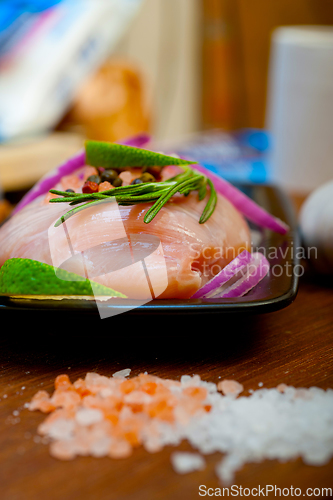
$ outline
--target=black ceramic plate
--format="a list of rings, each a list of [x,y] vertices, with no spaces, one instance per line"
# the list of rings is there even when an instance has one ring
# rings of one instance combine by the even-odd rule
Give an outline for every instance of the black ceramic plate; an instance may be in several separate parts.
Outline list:
[[[153,300],[143,305],[127,310],[128,302],[125,302],[126,315],[178,314],[245,313],[264,313],[274,311],[288,306],[296,297],[298,286],[298,276],[301,270],[298,258],[299,241],[296,220],[292,205],[285,193],[275,187],[263,185],[239,185],[238,187],[260,205],[272,214],[286,222],[290,227],[290,232],[286,235],[281,235],[268,230],[263,230],[253,225],[252,229],[260,233],[258,248],[254,245],[254,250],[262,251],[270,261],[271,271],[256,287],[243,297],[231,299],[221,299]],[[0,298],[0,310],[15,313],[52,313],[56,313],[57,317],[62,314],[70,318],[89,316],[99,317],[99,311],[94,300],[67,299],[59,300],[48,299],[40,300],[34,299],[5,297]],[[116,303],[106,302],[101,305],[106,317],[122,311],[124,304],[119,304],[119,298]]]

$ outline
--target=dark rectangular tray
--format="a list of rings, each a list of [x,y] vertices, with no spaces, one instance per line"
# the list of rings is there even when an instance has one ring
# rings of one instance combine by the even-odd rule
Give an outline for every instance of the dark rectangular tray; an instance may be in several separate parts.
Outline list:
[[[269,212],[287,223],[291,229],[287,235],[281,235],[266,229],[261,229],[250,223],[251,229],[261,232],[259,250],[263,251],[270,262],[271,266],[270,273],[253,289],[243,297],[230,299],[188,299],[184,300],[156,299],[125,312],[126,315],[183,314],[238,313],[265,313],[277,310],[287,306],[296,298],[298,287],[298,276],[301,270],[297,255],[297,250],[300,244],[296,218],[291,200],[284,192],[274,186],[249,184],[236,186]],[[17,314],[32,313],[50,313],[49,318],[55,312],[58,318],[65,316],[70,318],[99,317],[99,312],[94,300],[67,299],[59,300],[46,299],[42,300],[0,296],[0,311]],[[121,312],[122,305],[117,303],[107,302],[101,306],[107,309],[106,313],[115,314],[115,309]]]

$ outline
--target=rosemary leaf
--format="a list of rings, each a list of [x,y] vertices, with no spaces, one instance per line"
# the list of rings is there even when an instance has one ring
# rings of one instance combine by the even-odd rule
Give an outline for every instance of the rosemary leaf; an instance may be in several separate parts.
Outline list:
[[[199,191],[198,195],[199,201],[201,201],[205,198],[207,191],[207,178],[204,177],[202,181],[200,188],[199,186]]]
[[[169,189],[165,194],[160,197],[157,201],[147,212],[144,218],[144,222],[147,223],[151,222],[151,221],[172,196],[178,192],[182,187],[184,187],[191,182],[192,182],[192,179],[187,179],[183,181],[178,183],[174,186]]]
[[[215,190],[214,186],[211,180],[207,178],[207,182],[210,188],[210,195],[207,203],[205,207],[199,220],[199,223],[202,224],[207,221],[210,216],[211,216],[215,209],[217,201],[217,194]]]
[[[104,202],[104,200],[97,200],[95,201],[90,201],[81,205],[78,207],[72,209],[67,212],[58,219],[54,225],[54,227],[58,227],[60,224],[64,222],[69,218],[89,206],[95,205]]]
[[[81,195],[81,193],[74,193],[65,191],[55,190],[57,189],[53,189],[49,190],[50,193],[63,196],[66,197],[76,197]]]

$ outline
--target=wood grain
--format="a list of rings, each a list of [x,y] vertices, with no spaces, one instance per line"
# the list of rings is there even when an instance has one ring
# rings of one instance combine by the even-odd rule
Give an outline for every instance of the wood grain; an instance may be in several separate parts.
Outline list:
[[[50,333],[50,325],[34,323],[30,332],[24,318],[11,318],[11,324],[2,329],[0,373],[1,386],[0,417],[0,461],[1,465],[0,500],[79,499],[109,500],[114,499],[183,499],[197,498],[200,484],[215,488],[221,486],[215,476],[214,467],[220,456],[216,454],[207,457],[207,468],[203,471],[180,476],[173,471],[170,462],[171,446],[154,455],[138,448],[132,457],[124,460],[84,457],[68,462],[58,461],[49,455],[47,445],[34,441],[38,424],[44,419],[44,415],[22,407],[39,388],[52,392],[55,376],[67,372],[73,381],[90,370],[110,376],[115,370],[131,367],[133,376],[145,370],[162,377],[178,378],[183,374],[199,374],[204,380],[217,382],[219,376],[236,379],[244,385],[246,395],[262,381],[265,387],[273,387],[282,382],[299,387],[317,386],[325,389],[333,386],[333,285],[319,280],[307,273],[301,280],[299,293],[293,304],[283,310],[259,316],[217,315],[213,324],[212,317],[187,316],[187,324],[172,316],[164,317],[161,323],[159,316],[129,317],[124,316],[103,321],[103,334],[97,332],[101,325],[94,321],[63,325],[61,334]],[[333,461],[322,467],[305,466],[300,459],[285,463],[270,461],[247,465],[236,475],[234,484],[249,488],[267,484],[282,487],[306,488],[333,487]],[[186,442],[179,447],[184,450],[190,449]],[[74,327],[81,329],[74,334]]]

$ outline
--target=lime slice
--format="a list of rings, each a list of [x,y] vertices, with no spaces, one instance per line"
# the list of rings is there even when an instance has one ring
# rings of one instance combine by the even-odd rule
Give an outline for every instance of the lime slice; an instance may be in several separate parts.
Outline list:
[[[4,263],[0,270],[0,294],[7,295],[79,295],[92,296],[101,295],[114,296],[126,298],[126,296],[110,288],[84,278],[76,274],[61,269],[57,269],[57,275],[55,272],[56,268],[52,266],[32,259],[16,258],[11,258]],[[93,282],[94,291],[91,284]]]
[[[166,166],[171,165],[182,165],[195,164],[196,162],[185,160],[146,150],[130,146],[106,142],[101,141],[85,140],[86,162],[90,166],[109,168],[134,167]]]

